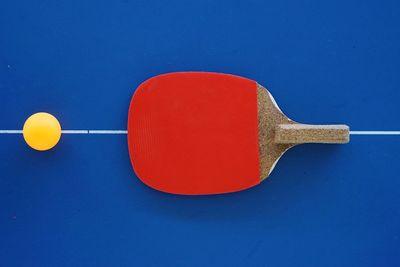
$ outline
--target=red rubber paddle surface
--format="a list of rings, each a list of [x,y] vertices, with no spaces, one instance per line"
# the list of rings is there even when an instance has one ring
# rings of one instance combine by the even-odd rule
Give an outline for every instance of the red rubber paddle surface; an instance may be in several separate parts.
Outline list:
[[[137,176],[146,184],[155,189],[169,193],[194,195],[226,193],[243,190],[260,183],[257,106],[257,86],[255,81],[232,75],[214,73],[194,72],[182,72],[166,74],[154,77],[141,84],[135,92],[131,102],[128,117],[128,144],[131,161]]]

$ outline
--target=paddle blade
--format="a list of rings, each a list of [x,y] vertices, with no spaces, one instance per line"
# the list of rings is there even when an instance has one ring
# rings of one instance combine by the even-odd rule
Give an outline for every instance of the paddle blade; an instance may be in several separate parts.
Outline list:
[[[134,169],[138,177],[147,185],[158,190],[171,193],[196,195],[201,194],[212,194],[232,192],[241,190],[254,186],[260,182],[260,169],[258,135],[257,102],[257,85],[255,81],[236,76],[223,74],[196,72],[166,74],[154,77],[141,84],[135,92],[131,102],[128,117],[128,143],[130,158]]]

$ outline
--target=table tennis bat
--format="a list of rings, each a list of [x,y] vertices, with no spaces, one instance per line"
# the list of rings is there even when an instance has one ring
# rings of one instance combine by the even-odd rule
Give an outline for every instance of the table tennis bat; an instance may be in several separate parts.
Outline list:
[[[128,117],[128,144],[130,157],[135,173],[146,185],[164,192],[189,195],[215,194],[239,191],[255,186],[268,177],[283,153],[295,145],[305,143],[336,143],[340,144],[349,142],[349,127],[345,125],[308,125],[295,122],[284,115],[269,92],[255,81],[245,78],[227,74],[203,72],[178,72],[160,75],[147,80],[138,87],[131,100]]]

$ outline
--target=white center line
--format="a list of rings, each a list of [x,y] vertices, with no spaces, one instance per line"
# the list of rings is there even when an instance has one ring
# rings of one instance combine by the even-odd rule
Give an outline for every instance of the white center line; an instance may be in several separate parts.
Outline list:
[[[62,134],[87,134],[108,135],[124,135],[128,133],[128,131],[126,130],[61,130]],[[400,131],[350,131],[350,135],[400,135]],[[7,130],[0,130],[0,134],[21,134],[24,132],[21,130],[11,130],[5,129]]]
[[[91,134],[127,134],[127,130],[88,130],[88,133]]]
[[[400,135],[400,131],[350,131],[350,135]]]
[[[62,130],[62,132],[61,130],[62,134],[87,134],[90,132],[87,130]]]
[[[0,130],[0,134],[22,134],[22,130]]]

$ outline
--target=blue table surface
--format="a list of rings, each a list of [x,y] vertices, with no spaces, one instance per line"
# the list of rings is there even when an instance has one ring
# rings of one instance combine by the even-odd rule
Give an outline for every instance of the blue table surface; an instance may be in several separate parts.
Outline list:
[[[2,135],[0,141],[0,266],[400,266],[400,136],[353,136],[349,145],[305,145],[296,147],[285,154],[268,180],[254,188],[235,194],[193,197],[170,195],[150,189],[137,179],[130,165],[125,135],[65,135],[55,149],[41,154],[28,148],[20,135]],[[175,71],[211,71],[235,74],[254,79],[269,89],[287,115],[298,121],[310,123],[346,123],[354,130],[400,130],[400,124],[400,1],[310,1],[182,1],[123,0],[119,1],[37,1],[1,0],[0,5],[0,129],[21,129],[24,121],[30,114],[45,110],[58,117],[64,129],[126,129],[127,112],[131,96],[141,81],[158,74]]]

